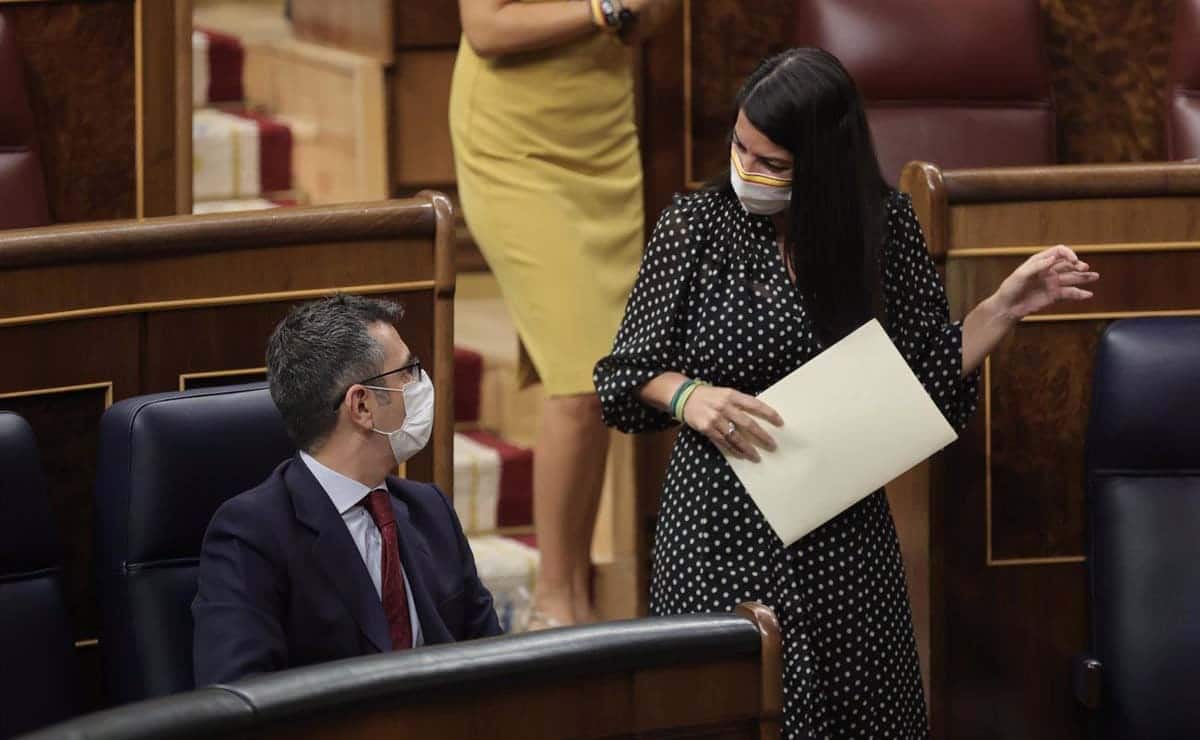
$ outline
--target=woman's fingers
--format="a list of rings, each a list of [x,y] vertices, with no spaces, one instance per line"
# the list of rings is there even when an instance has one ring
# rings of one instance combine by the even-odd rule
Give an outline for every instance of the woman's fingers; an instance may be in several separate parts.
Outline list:
[[[776,449],[775,442],[767,432],[747,413],[739,411],[730,416],[740,437],[746,438],[758,447],[771,451]]]
[[[1059,283],[1064,286],[1075,286],[1094,282],[1099,279],[1099,274],[1095,272],[1070,272],[1058,276]]]
[[[745,394],[738,393],[733,399],[737,406],[742,410],[757,417],[767,421],[777,427],[783,426],[783,419],[774,409],[767,404],[756,397]]]

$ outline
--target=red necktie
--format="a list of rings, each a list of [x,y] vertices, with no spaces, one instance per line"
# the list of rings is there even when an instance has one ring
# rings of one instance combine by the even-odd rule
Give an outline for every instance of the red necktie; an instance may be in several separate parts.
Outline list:
[[[381,589],[381,599],[388,622],[393,651],[411,648],[413,639],[411,621],[402,568],[399,555],[396,523],[389,494],[386,490],[375,489],[364,499],[364,503],[380,533],[382,546]]]

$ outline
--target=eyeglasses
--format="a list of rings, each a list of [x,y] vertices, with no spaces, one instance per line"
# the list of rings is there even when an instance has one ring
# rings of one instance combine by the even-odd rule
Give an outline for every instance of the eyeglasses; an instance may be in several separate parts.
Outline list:
[[[420,359],[413,355],[409,363],[401,367],[378,374],[362,380],[354,384],[377,390],[398,390],[393,388],[388,388],[384,386],[370,385],[372,381],[376,381],[391,375],[400,374],[399,380],[401,389],[411,383],[416,381],[421,377],[422,367]],[[349,388],[348,386],[338,397],[332,407],[336,410],[340,407]]]

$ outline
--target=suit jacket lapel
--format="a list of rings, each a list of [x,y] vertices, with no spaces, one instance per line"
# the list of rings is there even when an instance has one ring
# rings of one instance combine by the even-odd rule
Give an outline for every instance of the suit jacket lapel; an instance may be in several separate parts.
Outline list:
[[[399,550],[402,565],[412,591],[413,600],[420,623],[424,644],[436,644],[454,641],[454,637],[448,632],[425,581],[425,574],[433,572],[432,557],[425,546],[423,538],[412,523],[406,503],[397,496],[399,492],[394,482],[389,479],[388,485],[392,494],[391,499],[396,519]]]
[[[389,652],[392,647],[386,615],[369,574],[344,522],[326,493],[297,454],[283,476],[291,494],[297,518],[316,533],[312,548],[312,555],[365,635],[380,652]]]

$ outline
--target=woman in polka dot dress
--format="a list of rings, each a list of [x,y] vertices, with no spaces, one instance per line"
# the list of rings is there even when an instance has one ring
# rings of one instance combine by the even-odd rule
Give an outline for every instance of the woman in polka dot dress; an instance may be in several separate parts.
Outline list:
[[[757,461],[760,449],[771,449],[770,427],[787,421],[754,397],[871,317],[880,317],[897,346],[948,420],[961,430],[974,410],[981,361],[1020,318],[1060,300],[1084,300],[1092,294],[1081,287],[1099,278],[1064,245],[1048,249],[1029,259],[961,323],[950,323],[947,301],[908,198],[886,186],[880,174],[858,92],[837,59],[820,50],[798,48],[767,60],[749,77],[737,99],[738,112],[731,140],[731,175],[702,192],[677,197],[656,224],[611,355],[598,362],[594,377],[607,424],[630,433],[662,429],[683,421],[663,489],[651,590],[651,612],[663,614],[728,610],[749,599],[772,606],[782,626],[786,738],[921,738],[929,733],[898,541],[885,494],[878,491],[791,546],[783,547],[725,461],[722,450]]]

